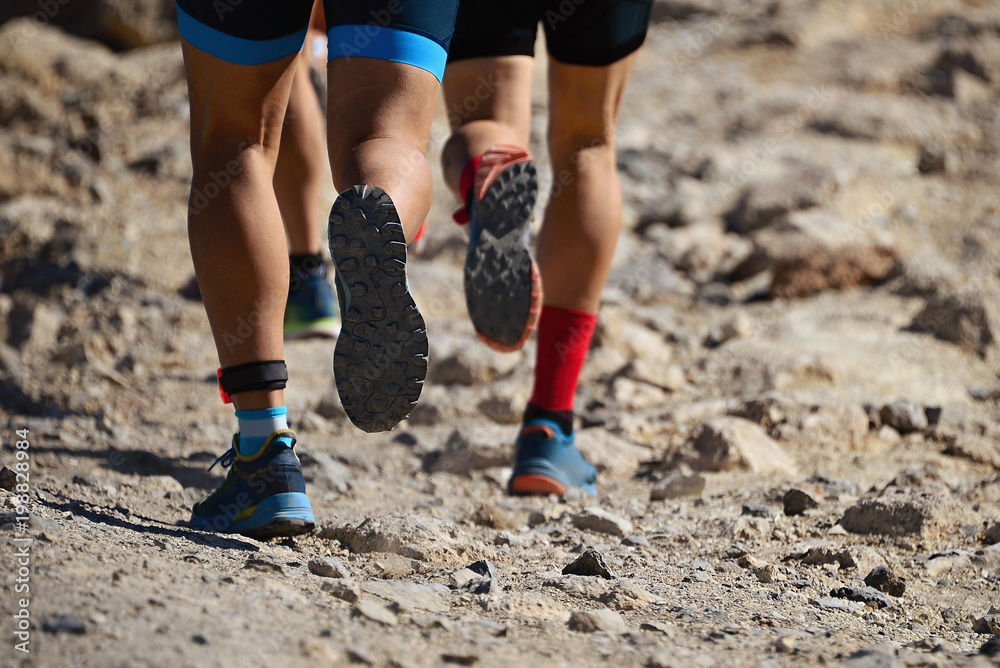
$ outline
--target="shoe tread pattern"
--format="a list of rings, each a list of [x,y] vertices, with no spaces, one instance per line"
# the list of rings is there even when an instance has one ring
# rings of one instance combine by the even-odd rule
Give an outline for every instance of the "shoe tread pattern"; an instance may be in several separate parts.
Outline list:
[[[479,335],[508,347],[519,343],[528,324],[532,306],[532,260],[526,233],[537,197],[537,175],[533,160],[516,163],[503,170],[489,187],[483,198],[473,203],[476,234],[467,253],[464,276],[467,305],[472,322]]]
[[[406,278],[406,242],[398,214],[389,196],[379,187],[355,186],[338,196],[330,215],[329,234],[331,255],[349,294],[349,306],[341,316],[343,325],[334,353],[334,371],[337,389],[346,413],[353,423],[366,432],[387,431],[409,415],[421,392],[427,369],[428,346],[425,323],[409,291]]]

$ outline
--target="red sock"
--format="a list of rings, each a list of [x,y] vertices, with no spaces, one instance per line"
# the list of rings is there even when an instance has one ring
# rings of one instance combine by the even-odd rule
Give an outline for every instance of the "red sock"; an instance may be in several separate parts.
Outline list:
[[[572,411],[578,379],[595,329],[597,314],[545,305],[542,310],[537,333],[537,351],[533,393],[529,403],[551,411]]]
[[[459,193],[462,200],[462,205],[458,210],[453,213],[453,219],[460,225],[464,225],[470,222],[470,194],[475,184],[475,176],[482,161],[483,155],[477,155],[469,160],[464,166],[460,176]]]
[[[464,204],[469,201],[469,194],[475,183],[476,174],[484,156],[478,155],[469,160],[465,165],[460,176],[460,185],[459,190]]]

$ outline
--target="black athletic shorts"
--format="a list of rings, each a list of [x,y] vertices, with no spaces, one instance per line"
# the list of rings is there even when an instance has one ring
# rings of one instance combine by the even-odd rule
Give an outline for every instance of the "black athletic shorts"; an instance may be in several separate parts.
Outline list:
[[[554,59],[567,64],[602,66],[614,63],[638,49],[645,39],[652,0],[461,0],[449,57],[450,62],[473,58],[512,55],[533,55],[537,24],[541,22],[545,31],[548,53]]]
[[[425,69],[441,79],[454,26],[458,0],[324,0],[329,59],[357,56],[402,62]],[[177,0],[179,30],[184,39],[201,51],[235,64],[254,65],[275,61],[299,51],[303,46],[314,0]]]

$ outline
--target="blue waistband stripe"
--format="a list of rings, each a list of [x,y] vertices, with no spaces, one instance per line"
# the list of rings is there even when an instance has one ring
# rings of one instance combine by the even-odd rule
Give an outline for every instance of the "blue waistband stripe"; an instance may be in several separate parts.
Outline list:
[[[302,47],[306,38],[307,26],[297,32],[278,38],[267,40],[248,40],[232,36],[205,25],[179,8],[177,9],[179,32],[189,43],[204,52],[231,63],[242,65],[259,65],[275,61],[299,51]]]
[[[431,73],[441,82],[447,59],[447,50],[432,38],[418,33],[391,27],[367,25],[339,25],[328,30],[328,59],[358,57],[373,58],[403,63],[415,66]]]

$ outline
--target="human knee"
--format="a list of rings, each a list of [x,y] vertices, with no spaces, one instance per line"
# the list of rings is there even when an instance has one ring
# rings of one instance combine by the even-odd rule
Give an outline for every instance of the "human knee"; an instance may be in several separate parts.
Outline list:
[[[574,175],[586,171],[614,169],[615,163],[615,149],[613,141],[602,135],[597,136],[589,133],[582,133],[574,135],[562,135],[555,139],[550,137],[549,150],[556,178],[562,172]]]
[[[251,137],[234,138],[236,137],[214,142],[204,141],[193,147],[192,154],[192,162],[195,181],[205,178],[224,178],[228,181],[238,180],[244,175],[255,170],[255,166],[273,166],[273,160],[266,155],[260,143]]]

